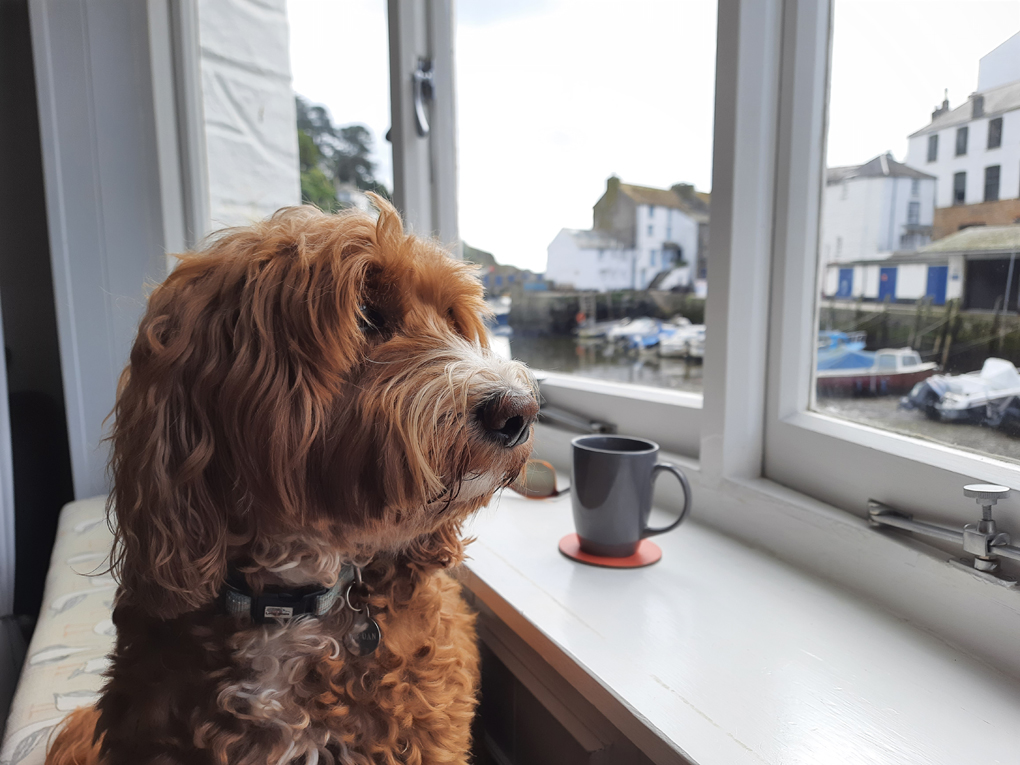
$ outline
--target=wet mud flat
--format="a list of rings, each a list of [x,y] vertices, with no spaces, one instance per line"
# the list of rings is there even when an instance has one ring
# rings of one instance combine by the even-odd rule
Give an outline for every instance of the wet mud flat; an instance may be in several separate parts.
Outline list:
[[[931,420],[917,410],[899,409],[900,396],[878,397],[818,397],[815,411],[860,423],[999,457],[1020,463],[1020,440],[995,429],[983,426],[959,423],[944,423]]]

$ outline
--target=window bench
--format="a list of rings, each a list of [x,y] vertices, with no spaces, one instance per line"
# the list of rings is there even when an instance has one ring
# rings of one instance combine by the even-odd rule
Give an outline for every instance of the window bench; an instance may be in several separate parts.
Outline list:
[[[61,513],[38,621],[30,643],[7,723],[3,746],[0,750],[0,765],[43,765],[46,745],[56,725],[73,709],[94,702],[103,681],[102,673],[108,666],[107,655],[113,646],[114,632],[111,614],[116,585],[109,573],[104,573],[113,537],[106,524],[105,496],[69,503]]]

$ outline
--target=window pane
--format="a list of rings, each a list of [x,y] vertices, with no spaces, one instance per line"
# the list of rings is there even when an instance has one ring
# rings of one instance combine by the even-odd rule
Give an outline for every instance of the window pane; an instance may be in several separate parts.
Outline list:
[[[985,175],[984,202],[995,201],[999,200],[999,183],[1000,167],[996,165],[985,168]]]
[[[956,134],[956,156],[967,154],[968,131],[969,133],[968,127],[962,127],[957,129]]]
[[[818,258],[821,275],[814,409],[823,413],[1020,461],[1020,257],[1020,145],[1000,140],[1015,119],[1020,127],[1020,22],[1016,7],[962,1],[932,4],[918,20],[916,2],[892,0],[882,3],[884,22],[890,30],[921,22],[917,35],[875,46],[874,3],[860,0],[834,0],[827,176],[824,189]],[[884,119],[864,122],[859,117],[863,103]],[[955,150],[938,152],[939,136]],[[970,133],[987,139],[968,146]],[[937,62],[928,55],[933,46],[940,51]]]
[[[385,136],[390,124],[388,37],[385,0],[364,0],[358,3],[337,3],[320,0],[303,0],[287,4],[293,84],[296,98],[303,201],[331,210],[355,206],[367,210],[370,204],[365,192],[373,191],[389,198],[392,187],[392,154]],[[338,44],[338,30],[357,30],[357,34],[342,34],[342,44]],[[339,77],[338,72],[357,73]]]
[[[656,1],[533,0],[517,3],[462,0],[457,3],[457,87],[461,230],[466,256],[479,262],[490,298],[503,317],[497,331],[507,337],[512,354],[535,367],[607,379],[694,391],[701,389],[709,221],[713,116],[716,6],[714,0]]]
[[[958,172],[953,175],[953,204],[964,204],[966,200],[966,172]]]
[[[999,148],[1001,145],[1003,119],[1000,117],[988,121],[988,140],[987,149]]]

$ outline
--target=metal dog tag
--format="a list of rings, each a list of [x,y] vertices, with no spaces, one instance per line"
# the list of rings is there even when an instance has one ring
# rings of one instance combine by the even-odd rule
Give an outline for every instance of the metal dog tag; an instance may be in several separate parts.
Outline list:
[[[367,605],[362,612],[356,613],[351,630],[345,635],[344,642],[347,650],[356,656],[364,656],[371,655],[377,648],[381,640],[381,631],[376,621],[369,616]]]

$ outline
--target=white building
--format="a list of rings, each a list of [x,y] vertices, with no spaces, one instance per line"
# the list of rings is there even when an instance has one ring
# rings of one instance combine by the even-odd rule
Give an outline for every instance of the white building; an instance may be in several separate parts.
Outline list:
[[[875,158],[863,165],[829,168],[823,200],[821,232],[821,255],[823,265],[835,262],[886,258],[894,251],[915,250],[929,241],[933,222],[936,178],[893,159],[891,155],[887,154]]]
[[[667,190],[624,184],[615,176],[608,179],[606,192],[594,206],[594,228],[587,231],[563,229],[548,247],[546,278],[563,287],[604,291],[622,289],[646,289],[656,276],[664,271],[673,271],[670,282],[686,287],[699,279],[703,282],[706,269],[708,223],[710,195],[696,192],[691,185],[679,184]]]
[[[588,230],[562,229],[547,248],[548,260],[545,278],[559,286],[568,287],[579,290],[593,290],[601,292],[631,288],[635,282],[638,265],[638,250],[628,248],[604,232]]]
[[[1020,214],[1017,204],[993,204],[1020,197],[1020,32],[981,59],[979,65],[978,88],[963,105],[950,110],[948,99],[932,113],[932,123],[909,136],[907,163],[938,177],[934,239],[970,225],[1012,224]],[[992,203],[988,208],[953,210],[949,208]]]

